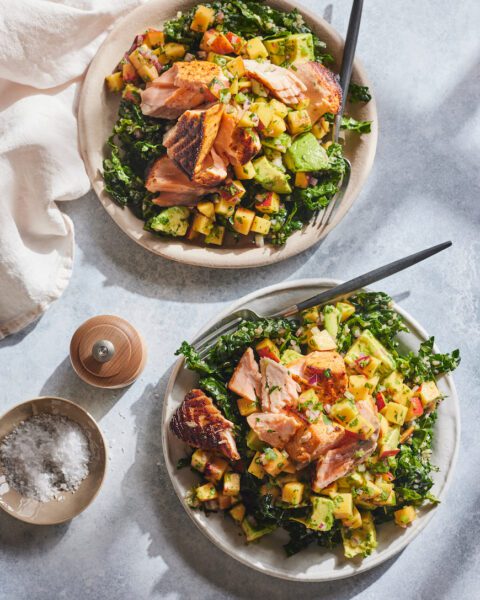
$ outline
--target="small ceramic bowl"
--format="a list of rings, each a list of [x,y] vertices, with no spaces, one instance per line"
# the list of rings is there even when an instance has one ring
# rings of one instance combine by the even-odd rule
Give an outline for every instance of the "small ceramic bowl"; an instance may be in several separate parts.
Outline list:
[[[23,421],[31,417],[46,413],[66,417],[81,426],[89,441],[91,456],[88,475],[75,492],[66,492],[62,494],[62,500],[53,500],[46,502],[40,502],[34,499],[24,497],[17,491],[9,487],[4,474],[2,465],[0,462],[0,507],[13,517],[25,522],[38,525],[50,525],[62,523],[70,520],[87,508],[99,492],[105,476],[107,457],[106,443],[102,433],[95,421],[85,410],[75,403],[65,399],[54,397],[39,397],[20,404],[14,407],[0,418],[0,442]]]

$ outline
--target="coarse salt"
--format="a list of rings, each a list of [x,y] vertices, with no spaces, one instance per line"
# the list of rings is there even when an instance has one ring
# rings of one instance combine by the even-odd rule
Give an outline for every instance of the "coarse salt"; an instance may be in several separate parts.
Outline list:
[[[88,438],[81,427],[66,417],[56,415],[42,414],[28,419],[19,424],[3,441],[0,446],[0,459],[8,485],[26,497],[33,498],[42,502],[59,499],[62,493],[76,490],[89,473],[88,467],[91,455]]]

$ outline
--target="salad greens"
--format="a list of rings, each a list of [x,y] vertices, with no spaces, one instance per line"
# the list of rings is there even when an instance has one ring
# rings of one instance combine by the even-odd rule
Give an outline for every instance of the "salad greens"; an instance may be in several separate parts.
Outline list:
[[[321,311],[314,308],[302,315],[302,320],[267,318],[255,322],[243,321],[232,334],[221,336],[202,361],[191,344],[183,342],[177,353],[185,357],[187,367],[200,375],[198,386],[212,398],[225,416],[234,423],[235,436],[243,465],[251,462],[253,453],[248,441],[249,426],[237,407],[236,396],[226,387],[233,371],[244,351],[261,340],[272,340],[283,360],[286,351],[296,353],[305,343],[305,334],[321,326]],[[391,298],[383,292],[360,292],[349,298],[350,315],[338,324],[337,349],[342,355],[349,352],[362,331],[368,330],[392,356],[406,384],[413,386],[413,393],[420,393],[419,384],[434,381],[436,377],[455,369],[460,363],[459,350],[441,355],[433,349],[433,338],[423,342],[417,352],[402,353],[397,337],[399,333],[408,331],[408,327],[400,315],[394,310]],[[384,458],[374,455],[366,459],[365,466],[371,477],[386,477],[385,482],[393,479],[396,500],[393,504],[385,502],[375,503],[369,507],[375,524],[395,519],[396,524],[402,511],[411,511],[425,503],[439,502],[431,492],[433,484],[432,474],[436,469],[431,459],[435,423],[437,416],[437,404],[442,398],[438,397],[423,414],[406,424],[396,452],[386,452]],[[331,528],[325,531],[315,530],[308,526],[309,505],[305,503],[293,507],[281,502],[267,486],[282,485],[273,477],[268,484],[249,470],[241,473],[241,500],[248,514],[254,519],[256,530],[264,533],[280,526],[289,533],[290,540],[285,546],[286,555],[290,556],[312,544],[327,548],[333,548],[343,541],[345,546],[351,544],[351,530],[344,531],[341,520],[335,519]],[[314,465],[310,464],[304,471],[303,481],[311,480]],[[263,447],[267,460],[275,456],[276,449]],[[354,495],[365,493],[362,488],[350,490]],[[391,393],[381,383],[378,388],[385,394]],[[367,554],[372,550],[367,546],[362,551]],[[339,310],[329,306],[329,313]],[[331,423],[324,413],[325,422]]]

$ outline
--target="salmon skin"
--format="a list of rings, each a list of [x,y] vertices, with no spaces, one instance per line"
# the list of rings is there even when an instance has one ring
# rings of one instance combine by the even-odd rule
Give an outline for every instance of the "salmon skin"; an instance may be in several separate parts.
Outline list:
[[[184,400],[174,414],[170,422],[170,429],[177,437],[191,446],[205,450],[219,451],[230,460],[239,460],[240,458],[232,432],[233,424],[223,416],[221,412],[214,405],[212,400],[199,389],[193,389],[186,395]]]
[[[176,124],[164,135],[163,144],[167,149],[168,156],[178,164],[193,182],[203,185],[217,185],[225,179],[227,174],[224,162],[212,148],[219,128],[223,110],[223,104],[217,103],[205,109],[189,110],[185,111]]]

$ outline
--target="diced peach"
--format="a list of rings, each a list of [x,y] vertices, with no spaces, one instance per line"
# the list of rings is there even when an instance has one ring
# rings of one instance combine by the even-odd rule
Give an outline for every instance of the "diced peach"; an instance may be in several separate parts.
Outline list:
[[[279,195],[275,192],[265,192],[267,193],[257,194],[255,197],[256,200],[255,207],[258,211],[267,214],[274,214],[279,212],[280,206],[280,199]]]
[[[105,78],[108,89],[112,92],[117,92],[122,90],[124,82],[121,72],[115,72]]]
[[[207,31],[208,27],[214,23],[215,12],[214,9],[207,7],[203,5],[199,5],[194,15],[190,28],[194,31],[199,32],[203,32]]]
[[[135,68],[130,62],[127,62],[123,64],[122,69],[122,75],[124,82],[128,83],[132,83],[138,80],[138,76],[137,72]]]
[[[147,45],[152,48],[157,47],[163,45],[165,41],[165,37],[163,32],[158,30],[153,29],[149,29],[146,34],[144,42]]]
[[[420,398],[416,397],[411,397],[410,402],[405,420],[408,422],[419,417],[424,414],[424,409]]]
[[[275,344],[271,339],[266,338],[259,342],[256,346],[256,351],[260,357],[270,358],[276,362],[280,362],[280,352],[278,348]]]
[[[234,48],[225,35],[219,32],[214,29],[210,29],[204,33],[200,46],[201,49],[208,52],[212,51],[218,54],[228,54],[234,52]]]
[[[233,47],[233,51],[237,54],[240,54],[245,44],[245,40],[239,36],[231,32],[226,32],[225,36]]]

